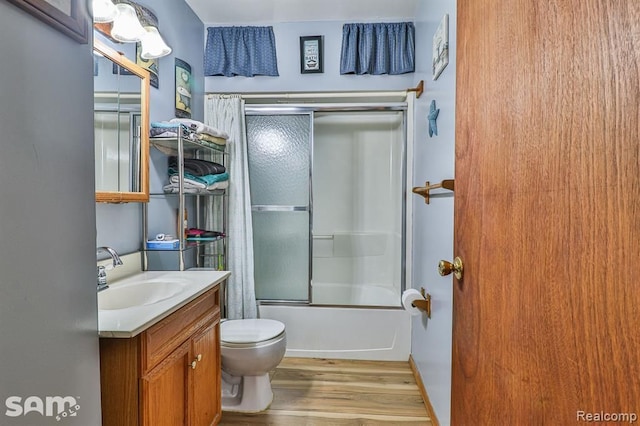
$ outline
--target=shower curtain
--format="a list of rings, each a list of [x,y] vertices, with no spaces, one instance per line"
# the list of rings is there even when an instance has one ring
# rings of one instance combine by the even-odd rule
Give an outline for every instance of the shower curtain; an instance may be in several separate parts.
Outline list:
[[[227,282],[227,319],[257,318],[257,310],[255,294],[253,251],[253,234],[248,169],[246,131],[244,112],[244,102],[239,95],[207,95],[205,102],[205,124],[224,131],[230,135],[227,142],[228,156],[227,168],[230,175],[230,182],[228,192],[229,212],[227,236],[228,256],[227,269],[232,273]],[[213,212],[209,211],[205,216],[207,229],[215,229],[213,221]]]

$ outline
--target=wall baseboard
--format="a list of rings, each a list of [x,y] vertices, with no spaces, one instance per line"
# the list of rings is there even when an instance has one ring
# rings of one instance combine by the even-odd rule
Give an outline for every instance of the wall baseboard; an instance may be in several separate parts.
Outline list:
[[[408,361],[414,377],[421,394],[424,403],[428,414],[431,420],[432,426],[439,426],[439,422],[436,416],[433,408],[430,401],[419,372],[415,363],[411,355],[410,355]]]

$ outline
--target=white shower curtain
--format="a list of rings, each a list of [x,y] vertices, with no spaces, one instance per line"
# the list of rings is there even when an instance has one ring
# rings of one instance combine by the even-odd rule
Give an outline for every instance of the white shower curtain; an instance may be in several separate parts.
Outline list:
[[[226,165],[230,176],[228,194],[229,207],[227,237],[227,269],[232,273],[227,282],[227,319],[257,318],[255,291],[253,253],[253,236],[248,167],[246,131],[244,112],[244,102],[239,95],[207,95],[205,102],[205,124],[224,131],[230,135],[227,142],[228,160]],[[215,229],[212,212],[206,215],[207,229]]]

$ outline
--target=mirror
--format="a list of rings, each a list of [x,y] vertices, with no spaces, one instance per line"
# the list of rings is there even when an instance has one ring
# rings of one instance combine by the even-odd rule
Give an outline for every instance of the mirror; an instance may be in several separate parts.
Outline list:
[[[94,39],[94,110],[96,190],[96,201],[116,203],[129,202],[147,202],[149,198],[148,168],[149,154],[149,137],[148,132],[150,73],[113,49]]]

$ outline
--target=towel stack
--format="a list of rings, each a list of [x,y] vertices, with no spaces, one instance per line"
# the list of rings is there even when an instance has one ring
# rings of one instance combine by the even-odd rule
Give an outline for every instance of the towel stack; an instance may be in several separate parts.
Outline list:
[[[214,128],[196,120],[175,118],[169,121],[169,123],[186,126],[192,133],[193,140],[212,143],[219,146],[224,147],[229,136],[226,132]]]
[[[184,159],[183,167],[184,169],[183,189],[185,193],[205,193],[217,190],[223,190],[228,188],[229,175],[223,165],[214,162],[198,159]],[[165,193],[178,193],[180,181],[178,159],[174,156],[170,156],[168,162],[169,184],[165,185],[163,189]]]

